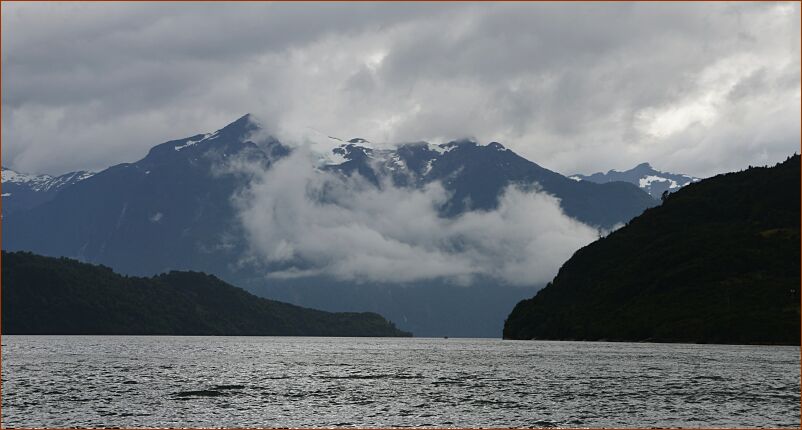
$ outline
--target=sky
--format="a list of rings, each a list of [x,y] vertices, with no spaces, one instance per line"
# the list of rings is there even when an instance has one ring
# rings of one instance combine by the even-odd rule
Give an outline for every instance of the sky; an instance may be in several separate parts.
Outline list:
[[[661,170],[703,176],[781,161],[800,148],[800,3],[287,3],[79,3],[2,2],[2,164],[23,172],[56,174],[81,169],[100,170],[111,165],[139,160],[156,143],[216,130],[246,113],[252,113],[276,136],[295,136],[306,129],[344,138],[359,137],[388,144],[424,140],[437,142],[470,136],[482,142],[497,141],[536,163],[564,174],[628,169],[644,161]]]

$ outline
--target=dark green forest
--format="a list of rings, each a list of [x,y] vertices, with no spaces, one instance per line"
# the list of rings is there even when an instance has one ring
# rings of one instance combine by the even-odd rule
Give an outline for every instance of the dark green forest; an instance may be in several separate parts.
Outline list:
[[[622,228],[577,251],[562,267],[553,281],[533,297],[517,304],[505,322],[503,337],[510,339],[544,339],[800,345],[800,157],[795,155],[773,167],[752,167],[743,171],[720,175],[692,184],[664,197],[662,205],[649,209]]]
[[[261,298],[204,273],[175,271],[148,278],[122,276],[103,266],[92,265],[65,258],[51,258],[24,252],[2,252],[2,334],[92,334],[123,335],[272,335],[295,336],[410,336],[376,313],[334,313],[315,310]]]

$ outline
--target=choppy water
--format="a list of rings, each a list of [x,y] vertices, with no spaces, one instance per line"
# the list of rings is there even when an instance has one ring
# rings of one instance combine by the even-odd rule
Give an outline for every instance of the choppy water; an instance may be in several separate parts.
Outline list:
[[[2,423],[4,427],[315,427],[344,426],[375,427],[427,426],[446,427],[800,427],[800,347],[513,341],[485,339],[382,339],[344,338],[48,336],[2,336]]]

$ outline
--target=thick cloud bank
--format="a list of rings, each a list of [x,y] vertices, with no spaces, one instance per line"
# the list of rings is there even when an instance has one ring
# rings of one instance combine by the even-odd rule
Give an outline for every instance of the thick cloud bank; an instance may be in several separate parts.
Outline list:
[[[544,282],[552,278],[561,264],[577,249],[597,238],[597,231],[564,215],[557,199],[543,192],[526,192],[510,186],[502,196],[498,210],[469,212],[453,219],[438,217],[438,207],[448,199],[447,192],[436,182],[422,189],[398,188],[386,183],[380,189],[356,177],[347,178],[313,168],[314,157],[300,148],[291,156],[278,162],[270,169],[257,174],[251,184],[235,201],[240,210],[240,218],[250,242],[252,257],[274,269],[269,276],[281,278],[320,275],[361,282],[410,282],[438,278],[468,284],[478,275],[489,276],[514,285],[530,285]]]
[[[2,2],[2,153],[4,165],[23,171],[57,173],[81,169],[98,169],[144,156],[155,143],[214,130],[249,111],[284,129],[312,128],[340,138],[362,137],[374,142],[435,141],[472,136],[481,141],[498,141],[526,158],[565,174],[628,169],[646,160],[662,170],[692,174],[699,177],[779,161],[800,148],[800,3],[780,2],[471,3],[367,2],[339,3],[183,2]]]

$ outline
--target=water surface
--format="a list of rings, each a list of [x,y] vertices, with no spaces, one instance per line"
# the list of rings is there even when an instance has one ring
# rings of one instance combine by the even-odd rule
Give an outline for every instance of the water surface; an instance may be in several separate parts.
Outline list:
[[[17,336],[2,336],[2,425],[8,427],[489,427],[800,427],[800,347],[578,342],[508,341],[489,339],[416,339],[247,337]]]

